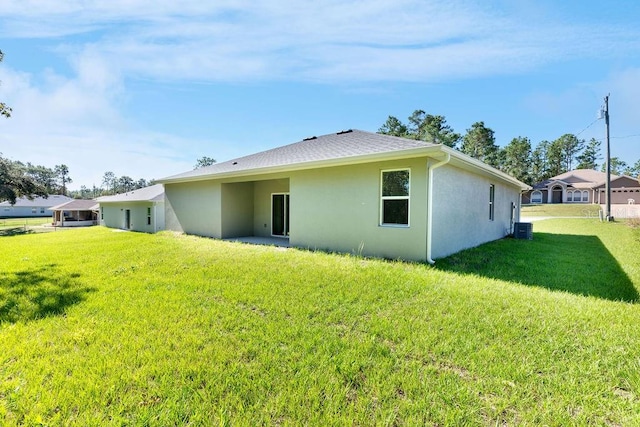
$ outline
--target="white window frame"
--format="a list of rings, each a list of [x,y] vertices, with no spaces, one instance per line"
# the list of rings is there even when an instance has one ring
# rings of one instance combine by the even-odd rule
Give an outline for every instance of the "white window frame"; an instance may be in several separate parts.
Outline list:
[[[411,168],[397,168],[395,169],[385,169],[380,171],[380,195],[379,222],[380,227],[386,227],[409,228],[411,223],[410,207],[411,203]],[[408,195],[404,196],[383,196],[384,173],[397,172],[400,171],[406,171],[409,173],[408,184]],[[407,224],[384,223],[384,200],[407,200]]]
[[[589,202],[589,192],[587,190],[583,190],[582,193],[582,202]]]

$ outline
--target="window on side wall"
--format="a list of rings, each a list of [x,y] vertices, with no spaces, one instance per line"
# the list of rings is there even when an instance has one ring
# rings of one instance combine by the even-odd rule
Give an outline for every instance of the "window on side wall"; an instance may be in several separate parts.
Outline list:
[[[494,219],[494,215],[495,195],[495,185],[491,184],[489,188],[489,218],[492,222]]]
[[[401,169],[399,170],[387,170],[381,172],[381,204],[380,225],[403,226],[409,226],[410,181],[410,169]]]
[[[151,225],[151,208],[149,207],[147,207],[147,225]]]

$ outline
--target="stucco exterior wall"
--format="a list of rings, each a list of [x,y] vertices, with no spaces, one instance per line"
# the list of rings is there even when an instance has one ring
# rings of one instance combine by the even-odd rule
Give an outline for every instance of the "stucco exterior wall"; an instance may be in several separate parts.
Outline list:
[[[142,202],[130,202],[126,203],[100,203],[100,224],[110,228],[126,229],[126,209],[130,210],[130,230],[152,233],[163,230],[165,226],[164,217],[164,203]],[[149,207],[151,210],[151,224],[147,224],[147,214]]]
[[[222,204],[224,207],[221,212],[221,238],[227,238],[249,236],[253,234],[254,190],[254,184],[251,182],[243,182],[239,183],[227,183],[221,185],[221,190]]]
[[[520,192],[518,188],[507,185],[487,177],[483,177],[449,165],[434,170],[434,189],[432,258],[441,258],[464,249],[476,246],[486,242],[503,238],[511,232],[511,202],[516,205],[515,222],[519,219],[519,204]],[[494,209],[494,220],[489,219],[489,196],[491,183],[495,185]]]
[[[290,180],[291,214],[291,224],[290,245],[299,247],[334,251],[389,258],[400,258],[410,260],[424,260],[426,256],[426,158],[393,161],[302,171],[293,173]],[[410,168],[410,226],[380,226],[380,192],[381,170]]]
[[[278,179],[254,182],[254,203],[253,230],[253,235],[261,237],[267,237],[271,236],[271,224],[272,194],[277,193],[289,193],[289,178],[282,178]]]
[[[200,181],[196,182],[165,184],[165,223],[166,229],[185,233],[218,238],[222,237],[221,222],[221,183],[214,181]]]
[[[52,216],[53,212],[47,207],[33,207],[11,206],[0,207],[0,217],[13,217],[17,218],[28,217],[48,217]]]

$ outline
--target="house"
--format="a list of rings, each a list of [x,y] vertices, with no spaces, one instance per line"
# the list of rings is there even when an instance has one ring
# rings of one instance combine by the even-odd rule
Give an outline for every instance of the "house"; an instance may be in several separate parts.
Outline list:
[[[602,204],[606,203],[606,173],[590,169],[576,169],[556,176],[534,185],[532,190],[523,195],[523,203],[539,204],[544,203],[589,203]],[[612,174],[610,178],[611,196],[611,204],[640,203],[640,182],[636,179],[626,176],[617,176]]]
[[[626,175],[618,176],[614,176],[612,175],[610,180],[611,196],[610,204],[636,204],[640,205],[640,180]],[[606,185],[604,181],[593,189],[596,192],[595,203],[603,204],[606,203]]]
[[[165,225],[164,216],[164,189],[162,184],[155,185],[135,190],[129,192],[110,196],[103,196],[96,199],[99,204],[100,214],[100,224],[107,227],[153,233],[164,229]]]
[[[428,261],[489,241],[499,239],[511,233],[513,224],[519,220],[521,191],[531,189],[527,185],[504,173],[446,146],[356,130],[348,130],[332,134],[308,138],[296,143],[161,179],[165,186],[165,220],[167,229],[186,233],[223,239],[249,236],[286,238],[290,246],[405,260]]]
[[[16,203],[12,205],[9,201],[0,202],[0,217],[47,217],[52,215],[51,207],[73,200],[72,198],[62,195],[50,195],[47,197],[35,197],[31,200],[25,197],[23,197],[16,199]]]
[[[94,200],[86,200],[76,199],[50,208],[53,213],[53,225],[59,227],[75,227],[96,225],[97,223],[98,203]]]

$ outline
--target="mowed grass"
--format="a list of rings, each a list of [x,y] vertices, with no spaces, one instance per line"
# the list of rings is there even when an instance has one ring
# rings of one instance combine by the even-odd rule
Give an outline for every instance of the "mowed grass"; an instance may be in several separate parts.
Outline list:
[[[521,209],[521,215],[524,217],[537,217],[541,216],[558,217],[570,217],[593,218],[599,218],[600,204],[576,204],[564,203],[562,204],[539,204],[523,205]]]
[[[30,218],[0,218],[0,236],[4,236],[18,234],[23,234],[31,232],[35,230],[41,231],[40,227],[46,224],[51,224],[51,217],[32,217]]]
[[[442,260],[435,266],[363,259],[357,257],[244,245],[169,233],[151,234],[116,232],[101,227],[0,238],[0,419],[7,425],[575,425],[636,425],[640,423],[640,307],[636,302],[640,277],[639,234],[622,223],[604,224],[594,220],[563,220],[536,222],[534,241],[506,239]],[[561,284],[581,269],[586,288]],[[568,266],[569,257],[553,247],[564,244],[578,259]],[[604,264],[591,265],[597,255],[606,256]],[[583,249],[578,251],[570,236],[575,236]],[[616,291],[603,290],[608,282]]]

